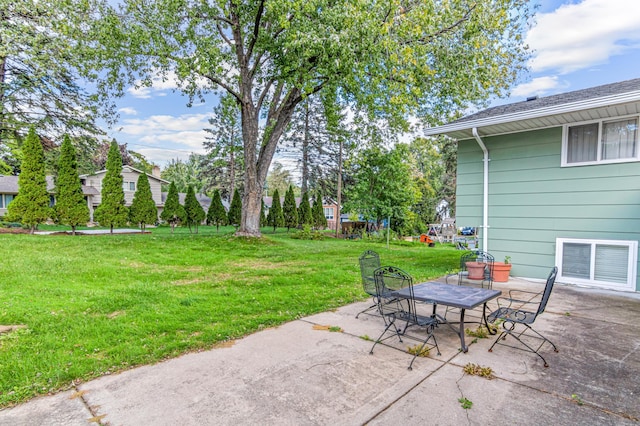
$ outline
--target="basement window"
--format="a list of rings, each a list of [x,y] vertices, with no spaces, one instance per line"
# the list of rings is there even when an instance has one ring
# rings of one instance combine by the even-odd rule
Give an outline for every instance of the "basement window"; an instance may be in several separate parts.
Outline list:
[[[559,268],[558,281],[574,284],[595,287],[630,291],[634,291],[636,285],[638,241],[594,240],[588,240],[557,238],[556,243],[556,263]]]

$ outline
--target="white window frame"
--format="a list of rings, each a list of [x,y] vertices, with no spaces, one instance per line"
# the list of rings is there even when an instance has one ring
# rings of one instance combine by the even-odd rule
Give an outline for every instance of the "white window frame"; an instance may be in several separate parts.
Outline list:
[[[129,192],[135,192],[136,188],[136,182],[132,181],[123,181],[123,187],[124,191]],[[133,189],[130,188],[133,186]]]
[[[599,164],[622,163],[640,161],[640,115],[628,115],[624,116],[614,117],[605,119],[585,121],[566,124],[563,126],[562,141],[561,167],[572,167]],[[626,120],[637,119],[638,129],[636,133],[636,150],[635,157],[623,158],[616,159],[602,160],[602,136],[603,124],[606,123]],[[568,163],[568,142],[569,128],[591,124],[598,123],[598,138],[597,157],[596,161],[578,162]]]
[[[332,220],[334,219],[335,209],[332,207],[323,207],[325,218],[328,220]],[[330,213],[329,214],[326,212],[330,211]]]
[[[627,291],[636,291],[637,272],[638,244],[638,240],[596,240],[584,239],[562,238],[556,238],[556,264],[559,268],[557,281],[566,283],[584,286]],[[619,283],[600,281],[594,279],[595,259],[596,251],[594,247],[598,245],[607,245],[624,246],[628,247],[629,255],[627,262],[627,283]],[[567,277],[563,275],[563,249],[565,243],[587,244],[591,244],[590,275],[590,279],[582,279],[574,277]]]
[[[9,204],[15,199],[16,195],[14,194],[6,194],[2,193],[1,195],[0,193],[0,208],[5,209],[7,209]],[[11,197],[11,198],[8,202],[7,199],[10,195]]]

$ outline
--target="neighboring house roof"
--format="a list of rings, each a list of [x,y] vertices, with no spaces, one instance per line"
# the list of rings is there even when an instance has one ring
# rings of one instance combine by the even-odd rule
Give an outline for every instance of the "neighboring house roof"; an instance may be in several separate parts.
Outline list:
[[[262,198],[266,208],[270,209],[274,198],[270,196],[266,196]],[[323,198],[323,206],[337,205],[337,203],[333,200],[329,198]],[[299,208],[301,200],[301,197],[295,197],[296,208],[297,207]],[[312,207],[315,201],[315,198],[311,197],[308,201]],[[281,207],[284,202],[284,197],[281,197]]]
[[[18,176],[8,176],[0,175],[0,193],[9,194],[17,194],[19,189],[18,184]],[[98,195],[99,193],[96,188],[90,186],[82,185],[82,190],[84,195]],[[47,188],[48,193],[54,193],[55,185],[53,176],[46,176]]]
[[[195,195],[197,200],[201,205],[206,213],[211,205],[211,198],[204,194],[199,193]],[[184,205],[186,196],[186,193],[178,193],[179,201],[181,205]],[[163,205],[166,203],[166,199],[169,192],[162,192],[161,197]],[[228,212],[230,205],[226,200],[222,200],[223,205]]]
[[[128,165],[123,165],[123,172],[127,171],[130,172],[136,172],[140,174],[146,173],[149,179],[153,179],[158,181],[164,184],[170,184],[170,182],[161,178],[161,177],[155,175],[151,173],[147,173],[143,171]],[[85,179],[90,176],[98,175],[102,174],[106,174],[107,170],[101,170],[94,173],[80,175],[80,179]]]
[[[477,128],[479,135],[484,136],[519,132],[542,128],[561,126],[568,123],[593,120],[640,113],[640,78],[619,82],[541,98],[535,97],[525,101],[489,108],[439,127],[429,128],[424,131],[425,136],[446,135],[460,140],[473,138],[472,128]]]

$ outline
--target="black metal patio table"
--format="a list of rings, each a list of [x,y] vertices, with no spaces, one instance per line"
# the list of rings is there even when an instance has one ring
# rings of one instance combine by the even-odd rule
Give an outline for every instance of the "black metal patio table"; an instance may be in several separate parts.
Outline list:
[[[455,307],[460,309],[459,333],[462,351],[467,353],[468,349],[465,343],[464,321],[465,309],[473,309],[482,304],[483,304],[483,312],[482,319],[489,332],[492,332],[488,325],[486,315],[486,303],[491,300],[498,297],[502,292],[498,290],[453,285],[435,282],[425,282],[413,286],[413,300],[430,303],[434,303],[434,315],[435,313],[435,306],[440,305]],[[407,287],[392,293],[393,296],[407,299],[411,298],[411,289]],[[439,316],[439,322],[451,325],[452,323]]]

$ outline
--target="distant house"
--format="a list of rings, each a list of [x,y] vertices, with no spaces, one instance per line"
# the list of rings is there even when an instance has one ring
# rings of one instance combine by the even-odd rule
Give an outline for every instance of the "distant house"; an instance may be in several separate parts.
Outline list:
[[[336,202],[326,197],[323,201],[323,208],[325,217],[327,220],[327,229],[336,229],[336,222],[338,207]],[[265,205],[266,212],[267,214],[272,205],[273,197],[267,196],[262,198]],[[299,208],[301,200],[300,196],[295,198],[296,206]],[[310,198],[309,201],[312,207],[316,199]],[[282,206],[284,202],[284,197],[281,197],[280,201]]]
[[[80,175],[83,193],[90,212],[90,222],[93,223],[94,213],[96,208],[101,202],[101,196],[102,182],[106,174],[106,170],[102,170],[92,174]],[[18,195],[18,176],[6,176],[0,175],[0,217],[6,215],[7,211],[7,205]],[[125,165],[122,172],[123,178],[123,185],[125,200],[125,205],[131,206],[137,186],[139,176],[144,172],[130,166]],[[159,177],[159,168],[155,167],[153,173],[148,178],[153,199],[158,209],[158,214],[160,214],[164,205],[164,200],[166,196],[161,191],[162,184],[169,184],[169,182]],[[53,176],[46,176],[47,185],[47,189],[51,197],[51,205],[55,205],[55,188]],[[183,204],[185,194],[179,194]]]
[[[559,267],[558,281],[586,286],[640,292],[638,249],[640,238],[640,78],[592,88],[490,108],[442,126],[425,130],[426,136],[447,135],[458,140],[456,204],[455,214],[458,226],[478,227],[482,246],[499,260],[511,255],[513,276],[544,279],[554,264]]]
[[[101,202],[101,196],[102,182],[106,174],[107,170],[102,170],[92,174],[79,175],[83,185],[94,188],[97,192],[89,201],[90,214],[91,222],[93,222],[94,212],[97,207]],[[137,187],[137,182],[140,175],[145,172],[124,164],[122,172],[123,180],[123,186],[126,206],[131,206]],[[161,188],[162,184],[167,184],[171,183],[160,177],[160,169],[156,165],[153,170],[152,174],[148,175],[149,184],[151,189],[152,197],[158,209],[158,214],[160,214],[164,205]]]
[[[7,206],[18,195],[18,176],[8,176],[0,175],[0,217],[7,215]],[[100,194],[93,186],[82,185],[82,190],[88,206],[90,207],[93,203],[94,198]],[[47,190],[51,198],[51,205],[55,205],[55,188],[53,176],[46,176]]]

